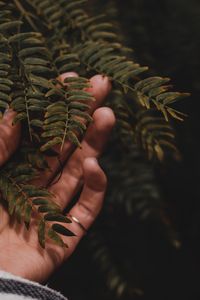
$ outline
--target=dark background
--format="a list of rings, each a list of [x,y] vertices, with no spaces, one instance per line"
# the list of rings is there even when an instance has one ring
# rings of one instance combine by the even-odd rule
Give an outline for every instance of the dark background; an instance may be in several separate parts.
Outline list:
[[[127,244],[119,241],[119,247],[123,256],[132,251],[132,255],[140,255],[140,264],[141,274],[137,275],[142,278],[145,289],[145,296],[140,299],[158,299],[162,300],[177,299],[200,299],[200,198],[200,179],[199,114],[200,88],[200,1],[194,0],[136,0],[131,1],[125,0],[116,2],[120,13],[119,18],[127,44],[135,49],[135,55],[140,63],[149,66],[152,74],[159,74],[163,76],[170,76],[177,90],[191,92],[191,97],[180,102],[177,107],[189,115],[183,123],[174,122],[179,148],[182,154],[181,162],[168,161],[164,166],[156,165],[156,171],[157,179],[160,184],[162,192],[168,203],[168,212],[170,216],[182,242],[182,246],[177,252],[159,239],[159,228],[154,224],[151,229],[147,229],[145,223],[140,231],[131,232],[137,240],[137,248],[133,247],[131,242]],[[61,291],[71,300],[100,299],[116,299],[109,294],[103,281],[103,276],[97,272],[96,266],[91,264],[90,253],[86,250],[84,245],[86,241],[83,241],[71,258],[66,263],[50,280],[50,286]],[[127,237],[131,233],[126,231]]]

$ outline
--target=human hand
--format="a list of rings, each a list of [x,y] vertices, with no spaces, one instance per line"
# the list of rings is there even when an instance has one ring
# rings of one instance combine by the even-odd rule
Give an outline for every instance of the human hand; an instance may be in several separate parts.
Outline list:
[[[92,104],[90,111],[93,116],[94,122],[90,125],[82,142],[82,149],[77,149],[71,154],[73,146],[67,141],[59,158],[64,162],[68,158],[63,167],[62,175],[58,181],[47,189],[55,194],[56,202],[64,209],[67,207],[70,201],[83,184],[83,189],[78,201],[71,210],[70,214],[79,220],[82,225],[87,229],[91,226],[102,206],[106,185],[106,176],[98,164],[96,159],[101,153],[108,138],[110,132],[115,123],[115,119],[112,111],[108,108],[103,107],[99,108],[110,89],[110,85],[108,79],[98,75],[92,78],[90,91],[96,99],[96,102]],[[54,270],[65,260],[71,255],[85,232],[77,222],[68,223],[66,227],[77,235],[73,237],[63,237],[64,241],[69,245],[69,248],[62,248],[48,241],[46,243],[46,248],[42,249],[38,243],[37,228],[33,221],[28,232],[24,226],[17,223],[10,222],[9,215],[5,209],[1,206],[0,219],[0,269],[22,277],[40,282],[45,281]],[[0,124],[0,166],[6,161],[15,150],[19,142],[20,134],[20,125],[12,126],[12,122],[15,112],[8,111]],[[51,171],[41,173],[41,178],[34,183],[39,186],[47,186],[53,181],[59,167],[57,159],[47,158]],[[63,74],[61,80],[68,76],[74,76],[74,74]]]

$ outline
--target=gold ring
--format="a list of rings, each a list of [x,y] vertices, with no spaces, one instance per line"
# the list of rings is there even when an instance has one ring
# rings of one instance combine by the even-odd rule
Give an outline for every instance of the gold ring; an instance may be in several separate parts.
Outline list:
[[[87,230],[81,223],[78,219],[70,214],[67,215],[74,221],[74,222],[78,224],[85,233],[86,235],[87,231]]]

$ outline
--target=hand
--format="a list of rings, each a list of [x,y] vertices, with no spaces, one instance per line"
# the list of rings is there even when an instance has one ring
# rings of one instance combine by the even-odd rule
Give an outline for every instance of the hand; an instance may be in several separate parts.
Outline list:
[[[90,125],[82,142],[82,149],[77,149],[71,154],[73,146],[68,142],[65,143],[61,157],[63,162],[68,158],[63,168],[62,175],[58,182],[48,188],[56,197],[56,202],[60,205],[62,209],[66,208],[70,201],[83,184],[83,189],[78,201],[71,210],[70,214],[78,219],[87,230],[96,218],[100,210],[102,205],[106,187],[106,176],[98,164],[96,158],[98,158],[102,151],[115,122],[114,114],[109,108],[103,107],[99,108],[110,89],[110,84],[107,78],[97,75],[90,79],[92,86],[89,91],[96,97],[96,102],[91,106],[90,111],[93,116],[94,122]],[[69,248],[62,248],[47,241],[45,250],[41,248],[38,242],[37,229],[33,221],[28,232],[24,226],[17,223],[11,223],[6,210],[1,206],[0,217],[0,269],[22,277],[40,282],[45,281],[54,270],[65,260],[71,255],[84,234],[84,230],[74,221],[66,227],[77,235],[73,237],[64,237],[64,241],[69,245]],[[12,126],[12,121],[15,113],[9,110],[4,116],[0,124],[0,166],[7,160],[16,149],[20,136],[20,125]],[[50,158],[48,162],[52,171],[43,173],[42,172],[40,180],[35,183],[39,185],[48,185],[54,178],[59,166],[57,160]],[[61,80],[68,76],[75,76],[75,74],[63,74]]]

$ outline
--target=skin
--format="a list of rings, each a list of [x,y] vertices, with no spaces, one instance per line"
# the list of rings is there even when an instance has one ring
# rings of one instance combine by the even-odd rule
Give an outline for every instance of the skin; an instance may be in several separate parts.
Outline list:
[[[80,197],[76,204],[72,207],[70,214],[77,218],[86,229],[89,229],[99,213],[101,209],[106,189],[106,177],[103,171],[98,164],[97,159],[101,154],[115,123],[115,118],[113,112],[108,108],[102,106],[104,100],[111,88],[108,78],[97,75],[90,79],[91,87],[89,90],[94,96],[96,100],[91,106],[90,113],[93,117],[94,121],[89,127],[85,136],[82,142],[82,149],[73,150],[73,145],[68,142],[65,143],[63,150],[60,156],[64,164],[62,176],[54,185],[49,184],[54,180],[59,166],[57,160],[47,158],[52,172],[41,173],[41,178],[33,183],[45,186],[55,194],[57,203],[64,209],[67,207],[73,197],[79,189],[83,187]],[[7,212],[3,207],[0,207],[0,269],[24,278],[42,283],[47,280],[51,273],[67,259],[74,251],[79,242],[86,232],[75,222],[66,225],[66,227],[75,233],[76,237],[63,237],[64,242],[68,244],[69,248],[64,249],[48,241],[45,250],[40,247],[38,243],[36,224],[32,220],[30,231],[26,230],[25,226],[10,222]],[[0,123],[0,167],[6,162],[16,149],[20,139],[20,125],[13,126],[12,121],[15,114],[12,110],[8,110]],[[75,73],[65,73],[59,78],[63,81],[65,77],[74,76],[79,76]]]

